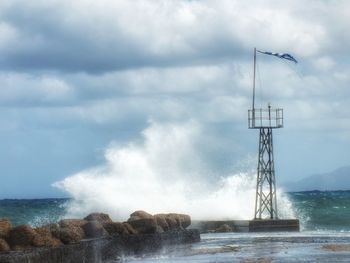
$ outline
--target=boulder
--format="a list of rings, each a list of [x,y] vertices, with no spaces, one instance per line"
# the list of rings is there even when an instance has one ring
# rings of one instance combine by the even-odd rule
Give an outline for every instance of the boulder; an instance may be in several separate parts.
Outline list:
[[[32,247],[34,238],[37,234],[33,228],[31,226],[27,225],[20,225],[10,230],[9,235],[7,240],[12,249],[16,250],[20,250],[30,248]]]
[[[59,224],[55,223],[51,223],[53,224],[48,224],[43,226],[43,228],[44,228],[48,229],[51,233],[52,236],[57,239],[60,239],[60,228]]]
[[[225,224],[222,225],[215,230],[216,233],[219,233],[232,232],[233,230],[229,225]]]
[[[179,228],[179,223],[174,216],[167,214],[165,218],[170,230]]]
[[[166,215],[164,214],[158,214],[154,215],[154,217],[156,220],[157,225],[161,227],[164,231],[168,231],[170,228],[166,220]]]
[[[180,219],[181,225],[181,227],[185,229],[186,228],[191,225],[191,217],[189,215],[183,214],[178,214]]]
[[[177,228],[177,229],[181,228],[185,229],[187,227],[191,224],[191,219],[189,215],[181,214],[171,213],[166,215],[166,219],[168,224],[171,229]]]
[[[131,214],[129,220],[128,218],[128,222],[141,219],[149,219],[153,218],[153,215],[150,214],[144,211],[140,210],[139,210],[137,211],[136,211]]]
[[[0,238],[6,238],[8,235],[12,227],[12,225],[10,221],[8,220],[10,219],[2,218],[0,220]]]
[[[58,224],[59,224],[60,227],[81,227],[87,223],[88,222],[87,220],[79,219],[62,219],[64,220],[60,220]]]
[[[97,221],[103,223],[108,222],[112,222],[112,220],[109,216],[108,214],[100,213],[92,213],[90,214],[84,218],[84,220],[89,221]]]
[[[127,228],[123,223],[117,222],[105,222],[103,225],[104,229],[108,232],[108,234],[113,236],[118,235],[128,235],[129,233],[128,229]]]
[[[129,257],[142,260],[145,255],[149,255],[161,253],[165,251],[173,251],[178,246],[182,247],[186,244],[197,242],[200,240],[200,234],[198,230],[182,230],[159,234],[142,235],[138,235],[122,237],[118,236],[99,239],[82,240],[79,244],[67,245],[56,248],[35,248],[28,251],[0,253],[0,263],[51,263],[55,262],[60,263],[85,263],[108,262],[119,262],[124,261],[125,257]],[[168,247],[173,245],[173,249]]]
[[[72,226],[68,227],[63,227],[59,229],[59,236],[61,241],[65,244],[70,244],[79,243],[84,237],[84,232],[82,228],[75,226]]]
[[[128,232],[128,234],[133,235],[139,234],[138,233],[129,223],[125,222],[124,222],[122,223],[125,228]]]
[[[101,222],[97,221],[90,221],[81,227],[83,228],[86,237],[91,238],[96,238],[105,236],[108,234],[106,230],[104,228]]]
[[[32,244],[36,247],[57,247],[63,244],[62,243],[59,239],[58,239],[52,236],[50,229],[45,227],[41,227],[34,229],[37,234],[34,238]]]
[[[10,251],[10,248],[8,244],[5,239],[0,238],[0,252],[6,252]]]
[[[156,233],[161,233],[165,232],[161,226],[157,225],[156,228],[155,234]]]
[[[153,217],[151,218],[147,218],[129,221],[127,222],[140,234],[147,234],[156,233],[157,231],[157,225],[156,221]]]

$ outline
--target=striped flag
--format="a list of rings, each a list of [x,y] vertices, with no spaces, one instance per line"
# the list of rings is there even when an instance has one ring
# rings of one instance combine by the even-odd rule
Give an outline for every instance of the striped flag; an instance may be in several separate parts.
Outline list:
[[[272,55],[280,58],[292,61],[296,63],[298,63],[296,59],[292,56],[290,54],[284,53],[278,53],[266,52],[257,50],[257,52],[268,55]]]

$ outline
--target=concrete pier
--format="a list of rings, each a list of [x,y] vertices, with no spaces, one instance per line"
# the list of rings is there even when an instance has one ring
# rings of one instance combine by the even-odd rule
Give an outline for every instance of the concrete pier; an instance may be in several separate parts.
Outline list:
[[[249,232],[291,232],[300,231],[300,227],[299,220],[297,219],[271,219],[273,220],[267,219],[269,220],[250,220],[249,223]]]
[[[214,232],[218,229],[223,225],[227,225],[231,228],[233,232],[279,232],[277,231],[284,232],[294,232],[300,231],[300,225],[298,219],[279,219],[277,220],[228,220],[206,221],[193,221],[191,226],[198,229],[203,233],[210,232]]]

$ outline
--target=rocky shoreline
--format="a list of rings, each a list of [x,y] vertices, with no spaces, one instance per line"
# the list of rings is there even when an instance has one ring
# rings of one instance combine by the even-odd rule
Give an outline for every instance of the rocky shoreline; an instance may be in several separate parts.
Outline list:
[[[178,214],[162,214],[152,215],[142,211],[136,211],[130,215],[130,218],[125,222],[113,222],[107,214],[95,213],[89,215],[83,219],[65,219],[56,224],[51,224],[36,228],[27,225],[23,225],[12,227],[11,222],[6,219],[0,219],[0,263],[27,262],[47,262],[45,263],[68,262],[76,263],[83,262],[114,262],[128,255],[135,255],[140,256],[144,254],[155,252],[164,247],[196,242],[200,240],[200,235],[198,230],[190,229],[186,229],[191,223],[191,219],[188,215]]]

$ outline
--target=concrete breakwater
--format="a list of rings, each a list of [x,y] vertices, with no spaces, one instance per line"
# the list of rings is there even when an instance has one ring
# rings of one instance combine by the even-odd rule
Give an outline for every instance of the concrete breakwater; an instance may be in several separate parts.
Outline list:
[[[193,221],[191,227],[198,229],[202,233],[225,232],[296,232],[300,231],[300,224],[298,219],[259,219],[255,220],[228,220],[206,221]]]
[[[141,255],[154,252],[167,246],[172,246],[187,243],[198,242],[200,239],[199,231],[194,229],[185,229],[191,224],[191,220],[188,215],[176,214],[165,214],[151,215],[143,211],[135,211],[126,222],[113,222],[107,214],[95,213],[90,215],[83,219],[70,219],[62,220],[57,224],[51,224],[34,229],[27,225],[23,225],[12,228],[10,222],[4,219],[0,220],[0,263],[20,263],[24,262],[51,263],[74,263],[112,262],[128,255]]]

